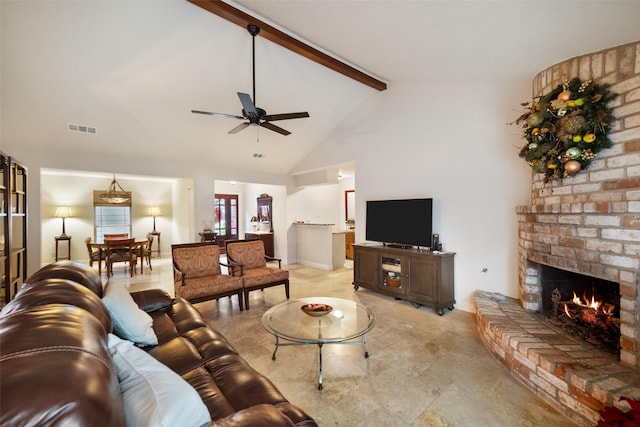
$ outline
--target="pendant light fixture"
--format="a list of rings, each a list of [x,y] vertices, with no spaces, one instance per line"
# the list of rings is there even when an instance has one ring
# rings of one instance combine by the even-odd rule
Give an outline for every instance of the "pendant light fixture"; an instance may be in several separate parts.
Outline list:
[[[100,199],[105,202],[115,204],[121,204],[130,201],[130,193],[124,190],[117,181],[114,173],[112,182],[104,193],[100,194]]]

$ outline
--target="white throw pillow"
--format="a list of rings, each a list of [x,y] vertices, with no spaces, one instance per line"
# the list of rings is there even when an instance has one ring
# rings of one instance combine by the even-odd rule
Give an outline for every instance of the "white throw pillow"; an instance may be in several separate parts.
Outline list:
[[[134,427],[151,426],[155,427],[196,426],[209,425],[211,418],[208,409],[195,389],[167,366],[161,363],[143,350],[134,346],[131,342],[123,340],[113,334],[109,334],[109,349],[117,372],[124,404],[126,422],[128,427]]]
[[[147,313],[140,309],[123,285],[110,283],[107,286],[102,300],[109,310],[114,327],[114,332],[119,336],[140,345],[157,345],[158,341],[157,337],[152,327],[153,322],[151,316]]]

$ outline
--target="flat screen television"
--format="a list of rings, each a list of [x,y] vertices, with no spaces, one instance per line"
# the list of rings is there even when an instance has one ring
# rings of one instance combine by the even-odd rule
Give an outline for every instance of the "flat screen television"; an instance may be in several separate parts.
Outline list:
[[[366,240],[379,242],[389,245],[404,247],[415,246],[430,247],[432,235],[432,210],[433,200],[429,198],[420,198],[416,199],[382,200],[366,201]]]

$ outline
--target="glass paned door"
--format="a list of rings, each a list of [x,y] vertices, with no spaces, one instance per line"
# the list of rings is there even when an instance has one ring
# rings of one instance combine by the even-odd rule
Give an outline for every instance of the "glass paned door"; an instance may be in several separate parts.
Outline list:
[[[225,249],[225,240],[237,240],[239,235],[238,230],[239,226],[238,221],[238,195],[232,194],[215,194],[214,213],[214,230],[217,234],[216,239],[221,249]]]

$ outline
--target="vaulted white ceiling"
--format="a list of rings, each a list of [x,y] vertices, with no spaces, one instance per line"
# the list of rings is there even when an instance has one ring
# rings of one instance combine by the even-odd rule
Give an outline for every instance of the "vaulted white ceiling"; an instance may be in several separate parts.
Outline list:
[[[0,1],[1,39],[0,142],[37,147],[45,146],[100,155],[115,153],[148,159],[164,159],[286,174],[355,111],[380,93],[258,36],[256,43],[256,103],[270,114],[309,111],[311,118],[276,122],[293,133],[287,137],[254,126],[232,136],[226,133],[240,122],[233,119],[192,114],[191,109],[241,115],[241,107],[236,91],[251,93],[251,37],[246,30],[184,0],[150,1],[4,1]],[[364,70],[387,82],[391,91],[398,82],[439,82],[449,86],[465,82],[529,82],[537,71],[567,58],[640,39],[640,1],[440,1],[352,0],[317,1],[303,0],[239,0],[235,5]],[[67,131],[69,122],[97,128],[96,136]],[[253,157],[254,152],[266,155],[261,160]]]

